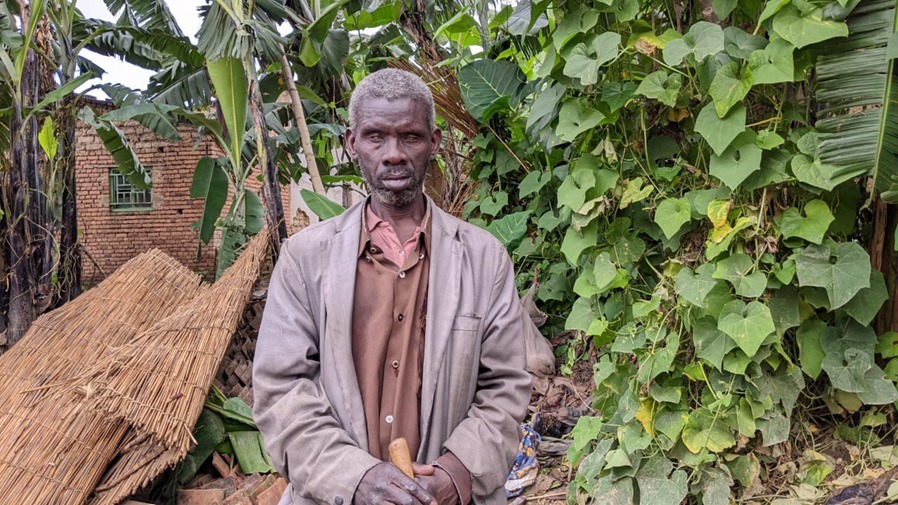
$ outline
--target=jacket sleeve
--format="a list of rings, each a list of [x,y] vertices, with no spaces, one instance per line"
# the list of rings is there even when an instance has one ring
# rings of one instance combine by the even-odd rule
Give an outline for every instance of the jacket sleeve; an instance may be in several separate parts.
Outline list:
[[[471,473],[474,502],[480,503],[503,486],[518,449],[520,440],[519,425],[527,412],[532,388],[530,375],[525,371],[525,351],[521,313],[522,307],[515,286],[511,263],[503,248],[500,253],[499,267],[494,277],[488,305],[482,322],[483,326],[479,371],[474,399],[465,419],[455,428],[442,447],[454,453]]]
[[[358,447],[336,417],[329,401],[320,385],[320,330],[314,320],[306,282],[301,266],[285,246],[273,271],[255,353],[253,371],[254,401],[254,418],[264,437],[266,447],[278,471],[288,479],[296,491],[321,503],[350,505],[357,484],[367,471],[380,461]]]

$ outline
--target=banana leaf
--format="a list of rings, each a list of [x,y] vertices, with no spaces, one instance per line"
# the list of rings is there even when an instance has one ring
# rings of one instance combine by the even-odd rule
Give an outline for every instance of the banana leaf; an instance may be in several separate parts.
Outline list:
[[[894,54],[889,54],[890,41],[895,38],[897,9],[896,2],[889,0],[864,0],[848,15],[849,37],[829,42],[817,65],[816,101],[823,107],[819,110],[816,127],[821,133],[817,154],[821,162],[832,167],[831,179],[868,174],[873,177],[875,189],[885,197],[891,199],[898,194],[889,191],[890,186],[898,182],[898,83],[896,82]]]

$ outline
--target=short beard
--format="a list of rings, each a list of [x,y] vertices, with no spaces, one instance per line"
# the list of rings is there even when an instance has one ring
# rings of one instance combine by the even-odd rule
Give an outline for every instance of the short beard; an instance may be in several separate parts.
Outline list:
[[[370,193],[382,204],[388,207],[397,208],[402,208],[411,205],[421,195],[423,188],[423,184],[426,177],[426,171],[419,179],[412,168],[411,173],[412,185],[404,190],[398,191],[391,191],[378,184],[373,184],[366,175],[367,171],[362,168],[361,173]]]

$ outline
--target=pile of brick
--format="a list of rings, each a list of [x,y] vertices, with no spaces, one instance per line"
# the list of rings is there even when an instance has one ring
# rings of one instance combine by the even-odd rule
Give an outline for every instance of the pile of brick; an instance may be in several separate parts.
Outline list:
[[[252,381],[252,369],[255,346],[259,327],[267,296],[267,280],[260,280],[255,287],[242,319],[225,354],[215,379],[217,387],[228,397],[240,397],[249,407],[253,404]]]
[[[213,453],[213,465],[220,476],[206,474],[200,475],[190,483],[190,487],[178,490],[177,505],[277,505],[287,485],[287,480],[274,474],[255,474],[246,476],[241,473],[217,453]],[[141,503],[137,501],[134,505]]]

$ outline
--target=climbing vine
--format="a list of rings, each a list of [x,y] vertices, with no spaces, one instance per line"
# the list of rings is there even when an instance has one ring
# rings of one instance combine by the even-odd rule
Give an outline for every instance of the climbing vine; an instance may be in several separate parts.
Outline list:
[[[553,332],[566,329],[569,338],[558,350],[566,359],[564,373],[582,359],[592,363],[595,385],[591,414],[579,419],[568,456],[577,473],[567,493],[571,503],[679,503],[687,497],[707,505],[728,504],[733,491],[752,487],[760,471],[759,449],[789,442],[821,408],[843,437],[870,437],[895,413],[898,334],[875,332],[873,322],[888,293],[884,275],[873,268],[866,248],[872,227],[870,177],[878,188],[888,188],[897,167],[882,163],[893,151],[888,111],[896,14],[894,2],[838,0],[717,0],[706,2],[607,0],[559,2],[544,0],[503,7],[490,22],[488,43],[478,36],[472,15],[461,13],[440,29],[446,46],[453,48],[464,102],[484,132],[473,140],[476,191],[463,210],[466,218],[491,230],[513,254],[521,287],[538,280],[537,300],[554,318]],[[854,77],[858,91],[838,80]]]

